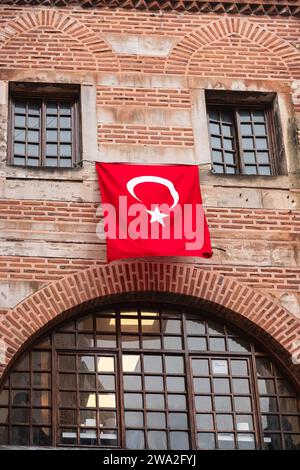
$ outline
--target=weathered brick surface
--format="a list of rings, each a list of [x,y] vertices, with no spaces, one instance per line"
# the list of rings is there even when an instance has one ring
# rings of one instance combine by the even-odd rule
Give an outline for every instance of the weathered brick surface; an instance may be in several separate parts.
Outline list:
[[[0,285],[6,296],[10,285],[20,286],[20,292],[35,292],[17,306],[13,298],[0,299],[0,338],[4,338],[8,346],[7,360],[1,371],[32,334],[50,320],[81,303],[128,291],[156,291],[190,295],[220,305],[216,308],[228,320],[240,325],[259,338],[281,357],[296,378],[298,372],[289,359],[300,329],[296,316],[300,305],[300,216],[297,138],[300,146],[300,80],[299,18],[287,16],[248,14],[218,14],[165,12],[102,8],[16,6],[11,8],[1,1],[0,12],[0,103],[1,108],[0,149]],[[95,236],[96,214],[99,198],[91,168],[99,152],[109,152],[112,160],[132,161],[132,154],[143,163],[165,162],[165,150],[173,163],[191,162],[196,148],[192,117],[195,113],[195,92],[200,88],[221,88],[243,90],[281,91],[281,101],[285,103],[286,117],[285,141],[290,173],[277,178],[221,179],[203,172],[202,186],[215,254],[211,260],[190,259],[184,264],[171,264],[168,260],[122,263],[105,266],[105,247]],[[95,148],[88,151],[84,148],[84,169],[66,173],[6,168],[6,117],[7,109],[5,85],[8,80],[59,81],[74,82],[93,88],[96,102],[88,101],[89,110],[95,107]],[[160,48],[165,39],[174,45],[169,50]],[[140,54],[138,40],[144,43]],[[115,43],[123,52],[115,52]]]

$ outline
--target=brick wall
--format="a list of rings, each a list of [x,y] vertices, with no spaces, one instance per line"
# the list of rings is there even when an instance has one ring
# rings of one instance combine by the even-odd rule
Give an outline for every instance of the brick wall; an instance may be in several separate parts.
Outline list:
[[[210,260],[178,260],[200,265],[203,269],[234,278],[244,286],[253,287],[273,296],[295,315],[300,315],[299,273],[300,269],[300,192],[298,171],[299,151],[296,127],[300,120],[300,82],[299,19],[291,17],[227,15],[174,12],[153,12],[119,9],[104,9],[11,7],[1,4],[0,9],[0,85],[1,128],[0,155],[0,313],[6,313],[24,298],[49,283],[92,266],[99,266],[105,262],[105,248],[95,236],[96,218],[95,211],[100,201],[93,160],[146,162],[153,163],[178,162],[197,163],[196,152],[197,127],[193,123],[196,90],[208,88],[273,91],[280,93],[286,113],[284,131],[289,174],[274,178],[228,178],[211,175],[209,165],[200,166],[200,177],[214,249],[214,257]],[[25,170],[6,167],[6,87],[8,80],[58,81],[79,83],[91,91],[86,110],[95,117],[85,125],[93,135],[93,139],[86,138],[83,169],[60,172]],[[288,295],[289,303],[283,303]]]

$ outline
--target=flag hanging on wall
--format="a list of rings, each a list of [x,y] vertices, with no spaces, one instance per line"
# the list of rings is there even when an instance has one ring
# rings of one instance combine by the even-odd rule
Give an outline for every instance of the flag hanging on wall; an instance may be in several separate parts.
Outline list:
[[[186,256],[210,258],[212,254],[209,232],[202,204],[198,171],[198,167],[193,165],[150,165],[111,163],[102,163],[97,162],[96,166],[102,200],[102,207],[104,214],[103,225],[99,224],[97,232],[98,236],[107,240],[107,257],[108,261],[119,259],[159,256]]]

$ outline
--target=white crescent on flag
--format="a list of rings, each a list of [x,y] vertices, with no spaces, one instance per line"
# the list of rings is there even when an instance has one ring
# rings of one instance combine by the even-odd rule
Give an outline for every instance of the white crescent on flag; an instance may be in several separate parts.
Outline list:
[[[169,189],[170,193],[173,198],[173,203],[170,209],[174,208],[178,203],[179,199],[179,195],[175,188],[173,183],[169,180],[165,178],[154,176],[141,176],[139,177],[135,177],[128,181],[126,186],[128,191],[133,197],[141,202],[142,202],[135,194],[134,190],[135,188],[138,184],[151,182],[161,184],[165,186]]]

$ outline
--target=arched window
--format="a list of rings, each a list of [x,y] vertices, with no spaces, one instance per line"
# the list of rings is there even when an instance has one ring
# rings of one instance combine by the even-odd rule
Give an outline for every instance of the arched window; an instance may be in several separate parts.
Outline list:
[[[222,323],[213,321],[202,313],[179,309],[136,306],[126,308],[121,307],[102,311],[98,310],[59,325],[29,350],[11,370],[0,392],[0,445],[94,447],[139,449],[300,449],[300,408],[296,390],[269,356],[262,352],[244,335]]]

